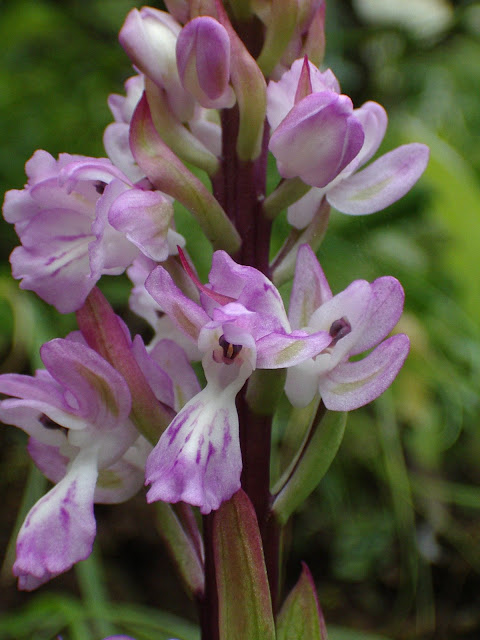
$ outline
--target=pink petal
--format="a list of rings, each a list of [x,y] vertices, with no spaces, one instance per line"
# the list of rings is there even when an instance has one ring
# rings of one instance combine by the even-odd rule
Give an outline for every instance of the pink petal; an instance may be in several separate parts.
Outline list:
[[[353,113],[353,107],[349,97],[329,91],[308,95],[294,107],[273,133],[270,140],[269,148],[277,160],[277,167],[282,177],[289,178],[298,176],[307,184],[317,187],[326,187],[355,157],[359,153],[364,141],[363,127]]]
[[[48,370],[57,381],[68,390],[71,400],[69,401],[71,413],[82,417],[99,430],[104,432],[124,424],[128,418],[131,406],[131,401],[129,389],[123,377],[106,361],[92,349],[81,344],[69,340],[55,339],[41,346],[41,356]]]
[[[211,270],[209,276],[209,282],[214,291],[228,296],[234,299],[248,310],[256,313],[262,317],[263,328],[265,332],[282,329],[289,332],[290,328],[282,299],[277,289],[267,277],[255,268],[237,264],[225,251],[216,251],[213,256]],[[202,294],[202,302],[207,310],[213,307]]]
[[[371,159],[378,149],[384,137],[387,128],[388,118],[386,111],[380,104],[372,101],[368,101],[359,108],[354,110],[354,114],[362,124],[365,136],[364,143],[355,161],[359,160],[357,166],[361,166]]]
[[[320,206],[326,190],[314,187],[312,187],[305,195],[287,209],[287,219],[289,223],[297,229],[303,229],[311,223]]]
[[[167,234],[173,215],[173,206],[164,195],[157,191],[144,191],[140,189],[131,189],[120,194],[111,205],[108,216],[111,225],[116,229],[126,235],[126,237],[151,259],[159,262],[168,259],[169,251],[167,239]]]
[[[291,334],[284,334],[272,332],[257,341],[257,357],[256,364],[257,368],[273,369],[291,367],[317,355],[327,347],[331,343],[332,339],[327,331],[322,331],[312,334],[307,334],[302,331],[297,331]]]
[[[156,343],[154,347],[150,352],[150,356],[162,369],[168,373],[173,383],[173,388],[175,396],[174,408],[178,411],[193,397],[201,390],[198,380],[185,352],[174,340],[163,339]]]
[[[365,405],[380,396],[390,385],[397,375],[409,352],[409,338],[403,334],[397,334],[386,340],[364,359],[356,362],[348,362],[340,364],[326,375],[320,378],[319,387],[323,402],[328,409],[339,411],[349,411]]]
[[[332,298],[332,293],[324,273],[314,253],[309,245],[303,245],[298,249],[295,273],[289,306],[289,318],[292,328],[299,329],[306,327],[315,310],[327,301]]]
[[[327,200],[336,209],[344,213],[352,215],[361,215],[373,213],[383,209],[399,199],[409,191],[419,178],[427,166],[429,154],[429,148],[419,143],[411,143],[397,148],[379,158],[365,169],[350,176],[328,191]]]
[[[399,320],[403,310],[404,300],[404,293],[403,288],[398,280],[390,276],[387,276],[376,279],[371,285],[371,291],[373,295],[368,308],[365,329],[363,334],[356,342],[349,354],[355,355],[363,352],[373,347],[386,337],[395,326]]]
[[[179,329],[196,342],[198,338],[201,328],[211,320],[203,309],[191,299],[186,297],[174,283],[170,275],[164,268],[160,266],[153,270],[145,282],[145,286],[147,290],[153,298],[170,317]]]
[[[137,182],[146,176],[135,161],[129,145],[129,124],[121,122],[114,122],[106,127],[103,138],[103,143],[108,156],[111,161],[133,182]]]

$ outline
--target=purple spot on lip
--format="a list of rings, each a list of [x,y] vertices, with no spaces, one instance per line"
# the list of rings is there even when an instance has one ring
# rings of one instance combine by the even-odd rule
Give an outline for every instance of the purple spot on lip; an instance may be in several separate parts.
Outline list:
[[[69,526],[70,519],[70,515],[68,511],[64,506],[60,510],[60,519],[62,528],[66,531],[68,530]]]
[[[207,457],[206,461],[205,466],[207,466],[211,457],[215,454],[216,450],[212,443],[210,442],[209,444]]]
[[[171,445],[175,439],[178,433],[185,423],[190,417],[193,411],[196,410],[198,405],[194,405],[183,411],[181,417],[177,416],[172,423],[168,430],[169,432],[168,444]]]

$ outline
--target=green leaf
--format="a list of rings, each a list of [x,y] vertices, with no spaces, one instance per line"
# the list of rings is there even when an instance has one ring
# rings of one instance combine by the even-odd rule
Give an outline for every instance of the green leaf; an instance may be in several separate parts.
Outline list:
[[[275,640],[275,633],[271,601],[261,538],[255,511],[248,496],[240,489],[230,500],[224,503],[214,515],[213,522],[213,539],[216,576],[219,604],[219,618],[220,640]]]
[[[301,576],[293,589],[288,596],[279,614],[277,622],[277,640],[327,640],[327,633],[322,611],[319,605],[313,579],[307,565],[303,563]]]
[[[322,404],[312,424],[297,454],[272,491],[276,496],[272,509],[281,524],[285,524],[292,513],[310,494],[317,486],[328,469],[336,454],[343,438],[346,422],[347,412],[327,411]]]

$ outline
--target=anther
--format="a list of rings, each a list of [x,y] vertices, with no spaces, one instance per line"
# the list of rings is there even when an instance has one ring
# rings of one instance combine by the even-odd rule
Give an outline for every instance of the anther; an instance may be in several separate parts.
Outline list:
[[[341,339],[347,335],[351,332],[351,326],[347,318],[343,317],[336,320],[331,324],[329,331],[330,335],[333,339],[329,346],[329,348],[333,346]]]
[[[229,343],[225,338],[223,334],[219,339],[219,345],[222,347],[223,351],[224,362],[227,361],[226,363],[229,364],[234,361],[236,357],[242,349],[242,345],[238,345]]]

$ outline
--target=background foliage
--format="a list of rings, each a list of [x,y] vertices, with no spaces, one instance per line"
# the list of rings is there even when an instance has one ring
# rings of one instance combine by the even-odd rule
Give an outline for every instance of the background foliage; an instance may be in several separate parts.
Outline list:
[[[323,482],[292,523],[289,534],[293,550],[286,568],[286,584],[295,582],[303,558],[314,574],[332,639],[368,638],[367,631],[398,639],[479,638],[480,631],[480,431],[479,427],[480,285],[477,256],[480,249],[480,114],[478,88],[480,84],[480,2],[357,0],[353,2],[328,1],[327,65],[332,67],[356,105],[373,98],[387,107],[391,122],[381,152],[408,141],[426,142],[431,148],[431,160],[425,176],[409,195],[382,213],[357,219],[333,213],[330,229],[319,256],[335,292],[357,279],[390,274],[400,278],[406,290],[406,312],[399,328],[410,334],[413,350],[393,389],[371,406],[350,414],[342,450]],[[171,615],[195,616],[158,544],[152,514],[140,496],[119,507],[97,507],[99,534],[96,556],[32,595],[18,593],[10,574],[14,524],[47,486],[40,474],[31,469],[24,449],[25,437],[14,428],[0,427],[0,557],[4,558],[0,596],[0,640],[29,638],[48,639],[61,632],[65,639],[100,638],[116,628],[135,633],[137,638],[196,638],[195,629]],[[124,80],[131,74],[128,60],[117,41],[117,33],[129,8],[142,5],[126,0],[20,0],[0,2],[0,117],[2,137],[0,148],[0,191],[23,187],[25,162],[36,149],[102,156],[102,132],[111,119],[105,100],[109,92],[122,93]],[[14,231],[2,222],[0,238],[0,371],[29,372],[39,366],[38,346],[46,340],[66,334],[75,324],[72,316],[59,316],[11,279],[8,256],[16,243]],[[128,288],[126,280],[115,278],[102,285],[119,310],[125,310]],[[358,630],[355,635],[335,627],[335,623]],[[277,234],[285,233],[285,220],[277,221]],[[146,607],[160,608],[171,613],[161,615]],[[210,260],[200,244],[204,265]],[[139,330],[146,329],[130,315]]]

